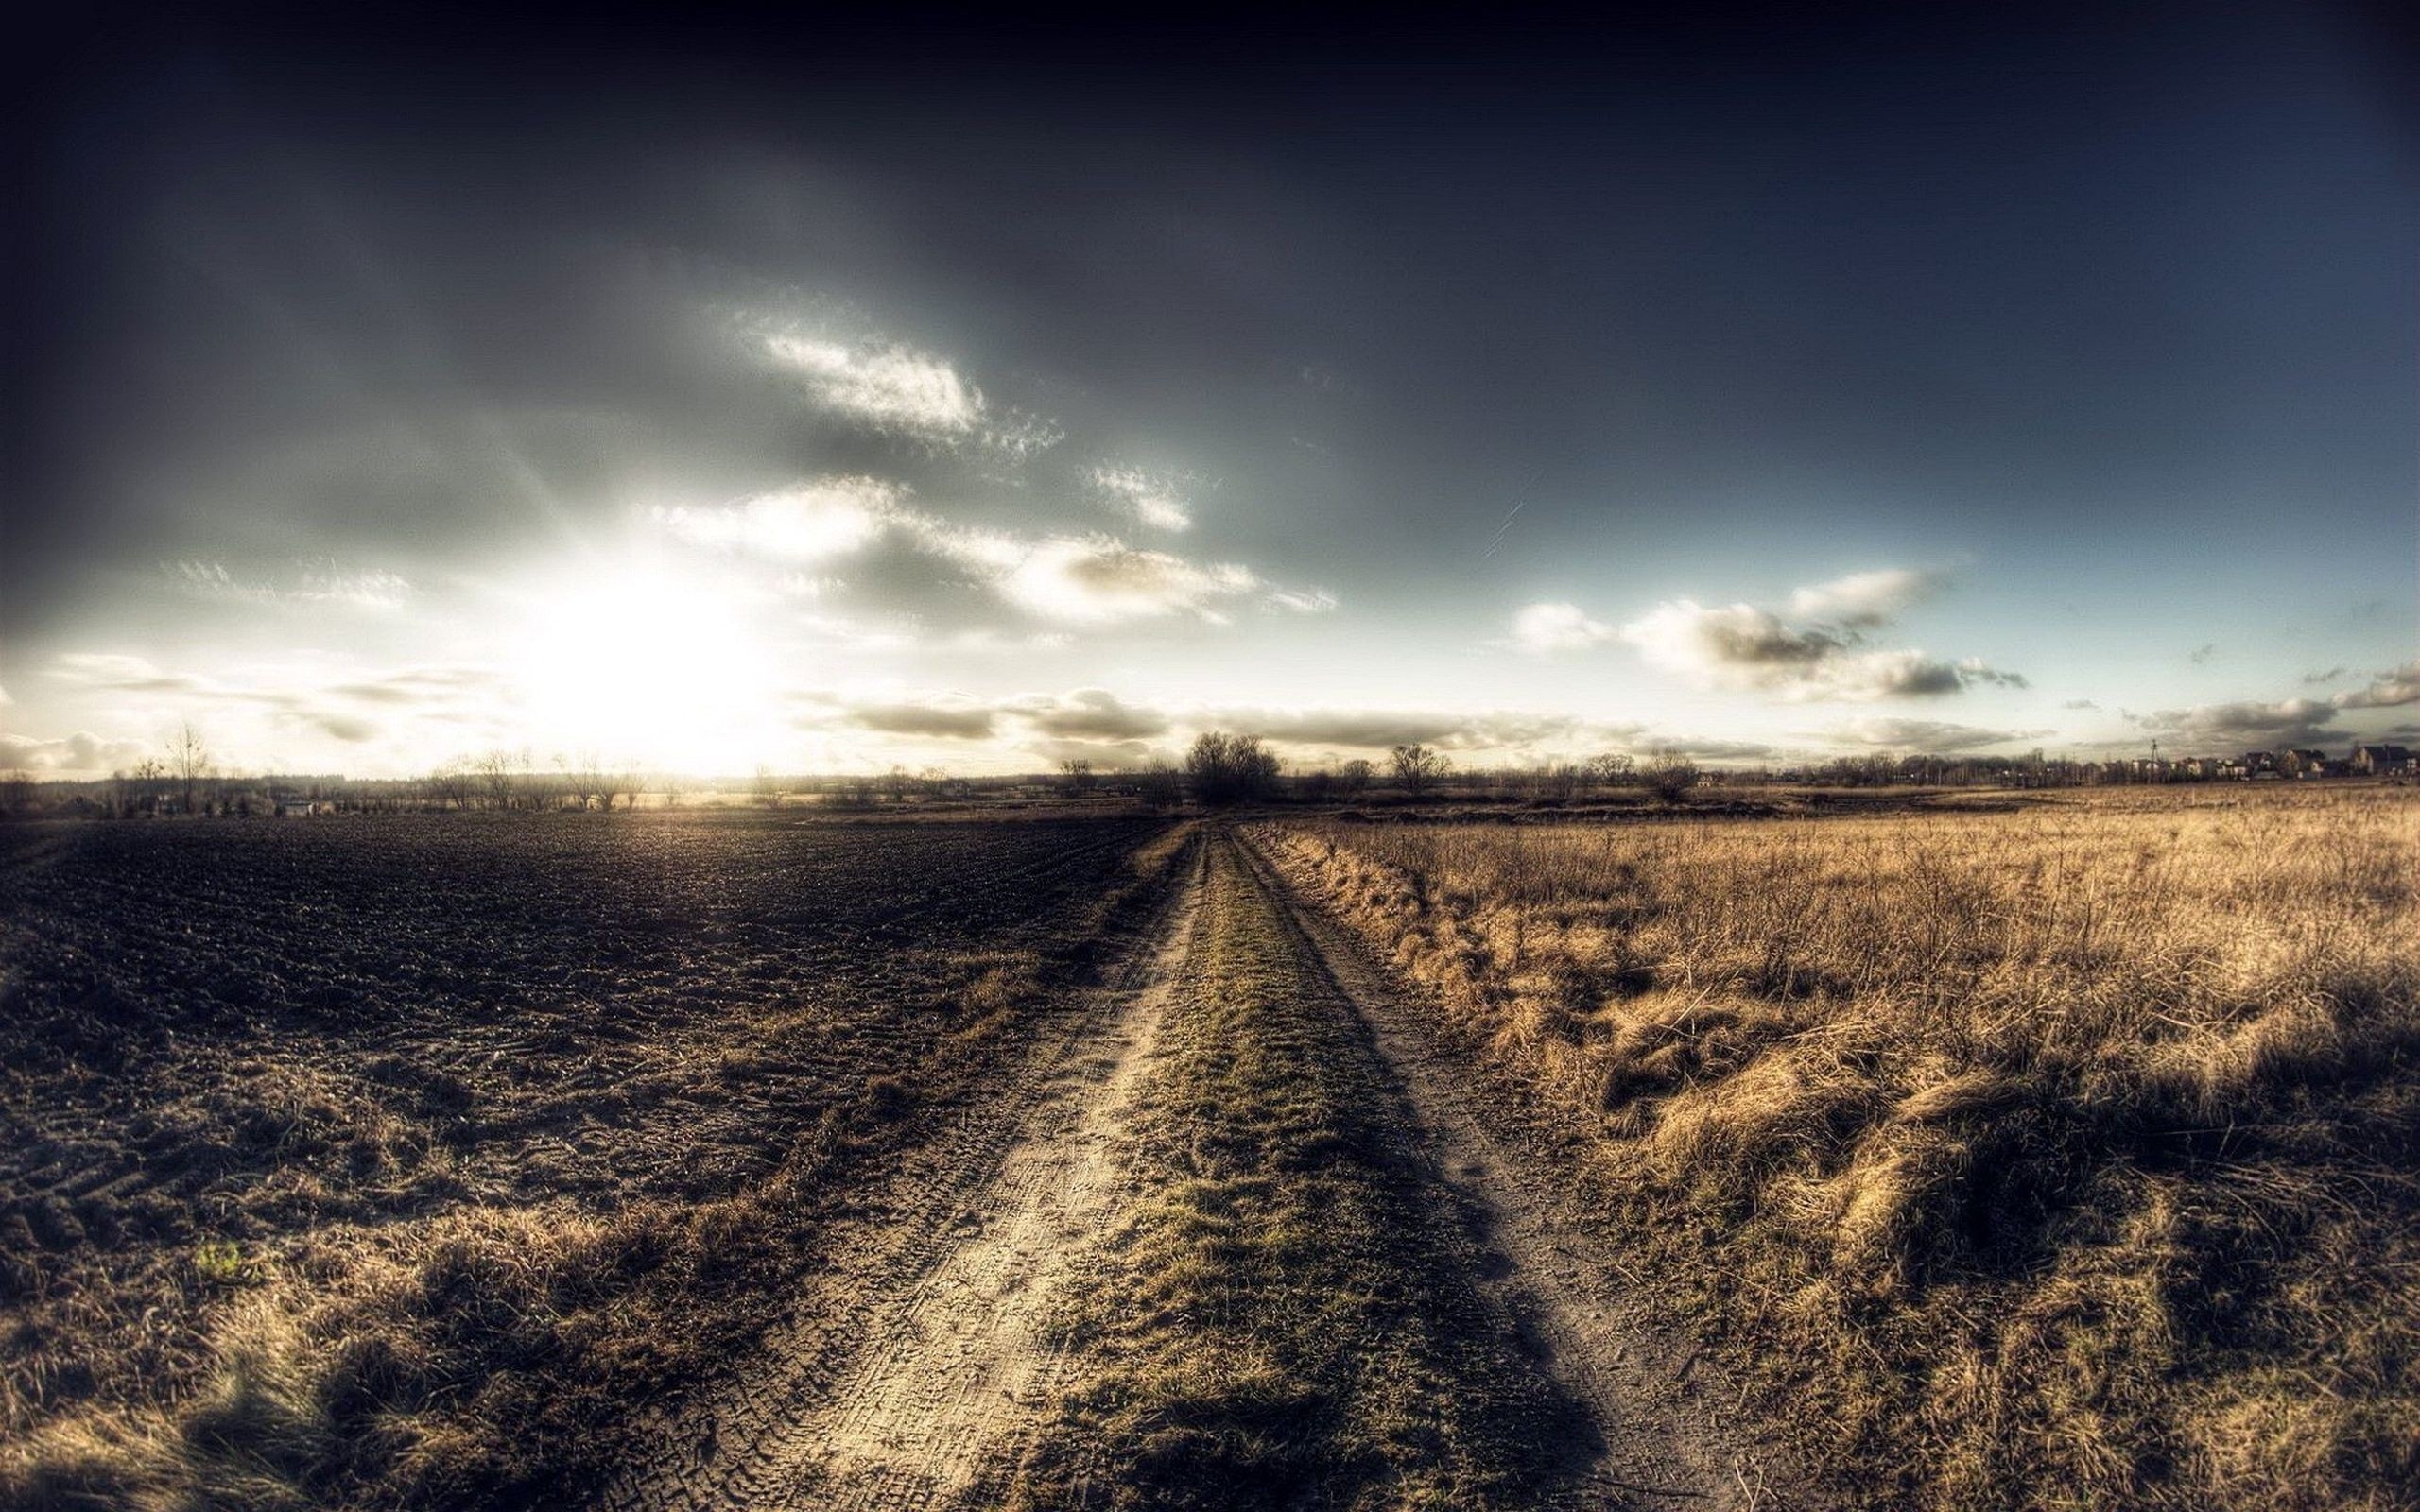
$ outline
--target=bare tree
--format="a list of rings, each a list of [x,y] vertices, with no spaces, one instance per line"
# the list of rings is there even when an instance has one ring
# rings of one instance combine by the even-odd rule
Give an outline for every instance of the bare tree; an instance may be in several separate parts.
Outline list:
[[[1586,764],[1588,780],[1598,787],[1615,787],[1627,785],[1634,779],[1635,763],[1633,757],[1624,753],[1609,752],[1591,757]]]
[[[666,809],[678,809],[687,790],[687,779],[678,772],[667,771],[658,775],[657,785],[663,794]]]
[[[1640,774],[1645,784],[1661,799],[1668,802],[1678,802],[1689,789],[1698,784],[1701,775],[1697,766],[1685,755],[1670,749],[1662,749],[1651,755]]]
[[[589,783],[596,795],[600,812],[613,812],[616,799],[626,796],[634,803],[637,782],[632,764],[628,762],[603,763],[593,755],[586,759],[589,769]]]
[[[188,720],[182,723],[168,746],[168,767],[182,789],[182,811],[189,816],[196,812],[196,794],[199,783],[210,772],[209,753],[200,736]]]
[[[482,754],[474,760],[471,770],[492,807],[500,811],[510,807],[513,794],[514,781],[513,758],[508,751],[498,748]]]
[[[1063,788],[1069,797],[1077,797],[1088,792],[1094,784],[1095,774],[1093,765],[1087,758],[1066,758],[1059,763]]]
[[[571,759],[559,755],[555,758],[555,765],[566,788],[579,809],[584,812],[590,808],[601,785],[598,759],[592,750]]]
[[[783,787],[769,766],[761,764],[755,769],[753,781],[753,792],[757,801],[769,809],[780,808],[784,795]]]
[[[441,807],[460,810],[468,806],[472,789],[472,772],[461,762],[455,761],[442,764],[432,772],[426,782],[426,790],[431,800]]]
[[[1417,743],[1395,746],[1391,752],[1392,766],[1396,782],[1408,797],[1417,799],[1447,774],[1451,763],[1443,753]]]
[[[1357,796],[1366,791],[1374,777],[1374,766],[1368,759],[1355,758],[1345,762],[1338,768],[1338,785],[1347,796]]]
[[[1138,792],[1146,801],[1160,807],[1172,807],[1181,802],[1183,795],[1183,774],[1175,766],[1165,761],[1156,761],[1137,778]]]
[[[1545,764],[1534,773],[1534,789],[1538,797],[1552,801],[1566,801],[1579,791],[1584,769],[1579,765],[1567,761]]]
[[[1186,773],[1195,797],[1204,804],[1217,805],[1268,798],[1275,794],[1279,770],[1279,759],[1265,747],[1260,736],[1204,730],[1197,739],[1187,755]]]

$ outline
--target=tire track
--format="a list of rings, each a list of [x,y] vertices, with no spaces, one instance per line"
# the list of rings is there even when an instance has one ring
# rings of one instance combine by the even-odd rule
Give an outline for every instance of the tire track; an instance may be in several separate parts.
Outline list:
[[[1044,1311],[1119,1194],[1110,1146],[1167,1005],[1174,968],[1188,950],[1206,853],[1200,846],[1176,889],[1156,948],[1140,952],[1080,1016],[1030,1054],[982,1113],[966,1119],[904,1182],[931,1181],[908,1222],[892,1226],[853,1277],[854,1303],[835,1321],[796,1320],[776,1330],[764,1362],[724,1395],[665,1421],[652,1435],[666,1450],[610,1486],[596,1504],[613,1512],[704,1512],[708,1509],[814,1507],[863,1512],[963,1505],[984,1463],[1013,1452],[1056,1380],[1057,1354],[1039,1329]]]
[[[1500,1275],[1492,1284],[1532,1339],[1549,1373],[1593,1416],[1601,1441],[1563,1504],[1725,1508],[1754,1512],[1817,1504],[1781,1452],[1737,1423],[1698,1366],[1698,1351],[1650,1316],[1643,1299],[1608,1281],[1619,1270],[1585,1228],[1562,1211],[1556,1181],[1534,1173],[1556,1156],[1510,1143],[1502,1109],[1488,1104],[1468,1065],[1417,1020],[1417,1009],[1340,924],[1305,898],[1258,844],[1247,836],[1239,846],[1259,884],[1336,989],[1332,996],[1356,1017],[1402,1091],[1416,1125],[1405,1131],[1480,1216]]]

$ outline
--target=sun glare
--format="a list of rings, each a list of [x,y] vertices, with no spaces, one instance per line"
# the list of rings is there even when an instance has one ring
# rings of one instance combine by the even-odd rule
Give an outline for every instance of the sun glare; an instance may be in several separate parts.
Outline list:
[[[654,564],[612,569],[533,593],[517,679],[529,730],[543,755],[582,756],[701,772],[741,768],[758,759],[769,734],[770,657],[745,620],[741,597]]]

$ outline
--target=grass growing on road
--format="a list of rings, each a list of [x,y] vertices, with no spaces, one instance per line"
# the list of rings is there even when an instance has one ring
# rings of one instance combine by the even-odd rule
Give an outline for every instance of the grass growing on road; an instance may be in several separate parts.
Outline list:
[[[1863,1503],[1952,1507],[2411,1508],[2420,1499],[2420,806],[2407,791],[2360,789],[2098,795],[2006,814],[1671,826],[1288,826],[1263,832],[1294,873],[1434,995],[1446,1032],[1573,1140],[1575,1192],[1602,1214],[1604,1234],[1801,1427],[1804,1451]]]
[[[1064,1322],[1087,1373],[1071,1386],[1013,1490],[1021,1507],[1471,1507],[1530,1503],[1550,1445],[1570,1440],[1568,1413],[1467,1280],[1476,1259],[1454,1199],[1399,1142],[1404,1112],[1344,1001],[1228,841],[1216,843],[1195,934],[1120,1155],[1140,1192]]]

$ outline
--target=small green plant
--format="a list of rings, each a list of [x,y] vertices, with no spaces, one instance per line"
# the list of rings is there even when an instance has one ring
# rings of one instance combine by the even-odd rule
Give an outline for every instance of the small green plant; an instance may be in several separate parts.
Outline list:
[[[211,1240],[199,1244],[194,1251],[193,1265],[196,1276],[206,1286],[232,1286],[241,1284],[252,1277],[254,1266],[235,1242],[231,1240]]]

